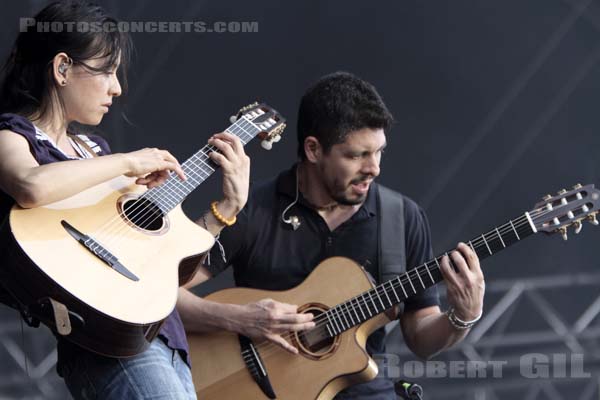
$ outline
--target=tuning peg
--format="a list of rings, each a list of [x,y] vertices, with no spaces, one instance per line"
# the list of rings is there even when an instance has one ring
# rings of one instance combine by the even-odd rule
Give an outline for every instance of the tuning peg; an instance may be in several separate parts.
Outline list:
[[[581,231],[583,226],[580,220],[578,220],[574,222],[575,229],[574,232],[575,234],[579,234]]]
[[[544,201],[547,201],[551,199],[552,197],[552,195],[548,194],[546,194],[546,195],[542,197],[543,202]]]
[[[231,124],[235,123],[238,119],[237,115],[233,115],[229,117],[229,120]]]
[[[281,139],[281,135],[277,134],[278,135],[274,135],[272,139],[272,142],[276,143],[280,141]]]
[[[592,223],[594,225],[599,225],[599,223],[596,217],[596,213],[594,213],[590,215],[589,214],[588,218],[591,224]]]
[[[561,233],[563,239],[566,241],[568,240],[567,228],[565,227],[561,227],[563,228],[559,228],[559,232]]]
[[[272,145],[273,143],[271,139],[265,139],[261,141],[261,147],[266,150],[270,150],[272,149]]]
[[[566,193],[567,191],[564,189],[562,189],[558,191],[558,195],[561,195]]]
[[[574,191],[575,190],[582,188],[582,185],[579,183],[573,186]]]

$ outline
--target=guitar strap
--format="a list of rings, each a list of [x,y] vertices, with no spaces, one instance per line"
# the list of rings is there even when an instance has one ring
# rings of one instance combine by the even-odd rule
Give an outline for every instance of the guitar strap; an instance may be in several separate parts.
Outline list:
[[[74,134],[69,134],[67,135],[90,154],[91,154],[93,158],[98,156],[96,152],[82,139],[78,136]]]
[[[378,260],[379,284],[392,279],[406,271],[405,227],[404,208],[404,200],[402,195],[383,186],[378,184],[377,189],[378,220],[379,224],[378,233]]]

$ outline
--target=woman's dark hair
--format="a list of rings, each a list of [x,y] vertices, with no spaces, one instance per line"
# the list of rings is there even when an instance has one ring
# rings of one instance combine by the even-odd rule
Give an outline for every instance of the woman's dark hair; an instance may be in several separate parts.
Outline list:
[[[35,114],[39,116],[45,113],[50,105],[51,96],[56,84],[53,77],[52,62],[57,53],[64,52],[70,57],[74,65],[81,65],[92,73],[105,73],[113,70],[120,56],[121,62],[119,72],[124,90],[127,86],[126,77],[126,67],[129,61],[131,49],[131,39],[127,33],[119,32],[116,20],[110,16],[98,5],[78,0],[52,2],[34,17],[36,23],[27,23],[27,29],[22,29],[17,38],[11,53],[2,70],[2,80],[0,84],[0,113],[10,112],[28,116]],[[104,62],[98,67],[92,67],[85,62],[94,58],[103,58]]]
[[[337,72],[320,78],[303,96],[299,108],[297,129],[298,147],[298,155],[302,160],[306,159],[304,144],[306,137],[313,136],[317,138],[326,155],[333,145],[344,142],[348,133],[365,128],[388,130],[393,123],[393,117],[373,85],[348,72]]]

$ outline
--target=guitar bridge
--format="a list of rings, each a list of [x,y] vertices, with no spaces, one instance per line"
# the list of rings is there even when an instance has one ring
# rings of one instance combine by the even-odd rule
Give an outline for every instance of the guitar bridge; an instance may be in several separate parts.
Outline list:
[[[117,272],[134,281],[139,281],[139,278],[119,262],[118,258],[91,237],[82,233],[63,219],[61,223],[65,230],[83,246],[90,252]]]
[[[247,336],[238,335],[241,349],[242,357],[247,367],[253,378],[266,396],[270,399],[277,399],[271,384],[265,367],[252,341]]]

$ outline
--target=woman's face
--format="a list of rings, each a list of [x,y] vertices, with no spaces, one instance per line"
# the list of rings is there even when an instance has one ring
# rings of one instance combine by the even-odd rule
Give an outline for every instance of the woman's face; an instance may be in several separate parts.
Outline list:
[[[66,113],[67,121],[74,121],[88,125],[98,125],[111,106],[113,98],[121,95],[121,87],[116,74],[119,65],[119,61],[117,64],[107,72],[96,72],[88,70],[84,66],[76,64],[71,66],[66,77],[66,84],[60,87],[59,92],[63,101]],[[100,58],[86,60],[86,64],[91,67],[101,67],[105,59]]]

